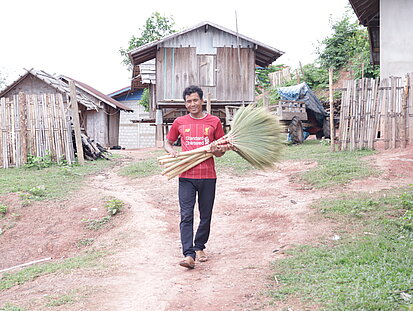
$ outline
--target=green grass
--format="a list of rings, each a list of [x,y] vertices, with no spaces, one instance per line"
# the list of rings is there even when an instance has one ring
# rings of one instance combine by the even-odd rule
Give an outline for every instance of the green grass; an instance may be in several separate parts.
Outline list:
[[[154,155],[153,158],[139,161],[126,166],[121,169],[119,173],[120,175],[130,177],[141,178],[155,175],[161,173],[162,169],[158,164],[157,162],[156,155]]]
[[[115,161],[99,160],[95,161],[86,161],[86,164],[82,166],[77,165],[73,166],[53,166],[41,169],[16,168],[0,169],[0,195],[12,192],[23,192],[25,199],[33,199],[38,200],[60,198],[80,188],[85,177],[91,174],[97,173],[108,167],[115,165]]]
[[[2,307],[0,307],[0,311],[24,311],[25,309],[21,307],[15,305],[13,304],[7,303]]]
[[[246,172],[251,170],[255,170],[255,168],[248,162],[235,152],[231,151],[227,151],[222,157],[215,157],[214,160],[215,160],[216,166],[217,171],[224,171],[238,175],[239,175]]]
[[[318,206],[324,214],[332,216],[339,223],[352,223],[353,232],[342,232],[338,241],[326,241],[318,246],[301,246],[288,252],[290,256],[285,259],[281,259],[273,263],[276,276],[281,286],[271,291],[271,295],[275,301],[296,297],[308,302],[321,304],[325,310],[404,310],[413,310],[413,234],[412,219],[406,219],[403,215],[408,211],[413,210],[413,204],[409,204],[413,198],[413,187],[395,191],[391,191],[384,196],[370,197],[365,195],[358,197],[354,194],[348,197],[324,202]]]
[[[17,285],[20,285],[33,280],[39,277],[44,275],[56,273],[61,272],[67,273],[75,269],[86,268],[98,265],[97,264],[97,260],[105,254],[102,252],[94,252],[85,255],[71,258],[61,261],[51,262],[37,265],[26,268],[16,272],[5,273],[0,279],[0,291],[9,289]]]
[[[48,307],[56,307],[68,304],[72,304],[76,302],[77,299],[76,294],[74,291],[60,296],[54,297],[48,297],[49,302],[45,305]]]
[[[370,166],[366,162],[362,160],[363,157],[374,154],[374,151],[369,150],[330,152],[330,147],[317,140],[309,140],[300,145],[291,145],[285,148],[284,156],[284,160],[305,160],[316,161],[318,165],[300,175],[300,180],[317,188],[325,188],[344,184],[354,179],[361,179],[376,174],[377,170]]]

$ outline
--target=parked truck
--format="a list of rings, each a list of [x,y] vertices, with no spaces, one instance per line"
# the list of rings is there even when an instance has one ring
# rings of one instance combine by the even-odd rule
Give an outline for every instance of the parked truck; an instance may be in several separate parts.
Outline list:
[[[279,87],[277,90],[281,98],[276,104],[270,106],[271,110],[275,111],[279,118],[281,123],[284,124],[288,132],[288,140],[293,143],[301,143],[310,135],[315,135],[319,140],[323,137],[330,138],[329,118],[322,104],[312,91],[308,85],[304,82],[299,84],[287,87]]]

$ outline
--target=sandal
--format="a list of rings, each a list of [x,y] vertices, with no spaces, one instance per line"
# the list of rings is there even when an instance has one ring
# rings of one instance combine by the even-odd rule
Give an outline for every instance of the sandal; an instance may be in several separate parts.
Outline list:
[[[194,269],[195,267],[195,263],[194,259],[190,256],[186,256],[188,257],[185,257],[185,259],[179,262],[179,265],[186,268],[190,269]]]
[[[203,250],[197,250],[196,252],[196,256],[199,262],[205,262],[209,259],[208,258]]]

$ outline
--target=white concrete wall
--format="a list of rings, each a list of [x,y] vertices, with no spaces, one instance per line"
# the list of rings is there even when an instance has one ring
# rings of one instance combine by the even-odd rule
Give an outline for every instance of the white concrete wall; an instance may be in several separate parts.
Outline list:
[[[132,101],[122,101],[121,103],[133,109],[134,113],[121,111],[120,119],[119,138],[119,144],[122,148],[129,149],[133,149],[151,147],[155,147],[155,135],[156,127],[152,126],[148,123],[132,123],[131,120],[137,120],[145,118],[149,118],[149,112],[145,112],[143,106],[139,105],[137,99]]]
[[[391,76],[404,76],[406,73],[413,72],[413,0],[380,0],[380,59],[381,77],[384,78]]]

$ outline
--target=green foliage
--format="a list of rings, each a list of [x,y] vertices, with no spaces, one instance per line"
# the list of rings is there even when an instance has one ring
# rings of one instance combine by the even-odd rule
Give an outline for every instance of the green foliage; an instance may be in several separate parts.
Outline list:
[[[139,104],[143,106],[147,112],[150,110],[150,97],[149,88],[145,88],[143,91],[141,98],[139,102]]]
[[[111,221],[112,217],[119,213],[124,207],[124,203],[120,200],[115,198],[111,199],[108,199],[105,203],[105,207],[107,211],[108,215],[103,217],[99,219],[85,219],[81,220],[85,223],[87,229],[96,231],[99,230],[104,227]]]
[[[118,199],[111,199],[106,202],[105,206],[110,216],[116,215],[118,213],[122,210],[124,206],[124,202]]]
[[[308,64],[303,66],[304,78],[303,76],[304,81],[308,84],[311,89],[315,90],[328,88],[329,82],[329,76],[328,69],[325,68],[320,66],[315,63],[311,63],[313,64]]]
[[[270,86],[270,82],[268,74],[274,72],[281,70],[285,67],[281,64],[279,65],[271,65],[267,67],[256,67],[255,72],[257,81],[256,86],[256,92],[259,93],[263,93],[261,92]]]
[[[2,217],[6,214],[8,210],[8,206],[4,204],[0,203],[0,217]]]
[[[344,69],[353,71],[354,78],[361,78],[362,62],[365,65],[364,76],[373,78],[379,76],[379,69],[370,64],[370,47],[367,29],[359,25],[356,21],[352,21],[348,14],[345,14],[341,19],[331,24],[331,26],[333,33],[330,37],[325,38],[321,43],[322,44],[317,50],[319,57],[317,61],[325,71],[332,67],[336,70]]]
[[[0,90],[2,90],[6,85],[6,76],[2,73],[4,72],[0,71]]]
[[[127,53],[143,45],[160,39],[172,33],[176,32],[173,28],[175,24],[173,17],[167,17],[163,16],[158,12],[154,12],[146,21],[144,27],[139,29],[141,35],[137,36],[132,36],[128,43],[128,48],[121,48],[119,51],[124,58],[122,62],[125,65],[131,70],[131,65],[130,60]]]
[[[27,157],[27,161],[24,166],[24,167],[29,168],[33,168],[40,169],[49,167],[55,164],[52,159],[51,153],[48,151],[46,151],[46,155],[42,157],[29,154]]]

